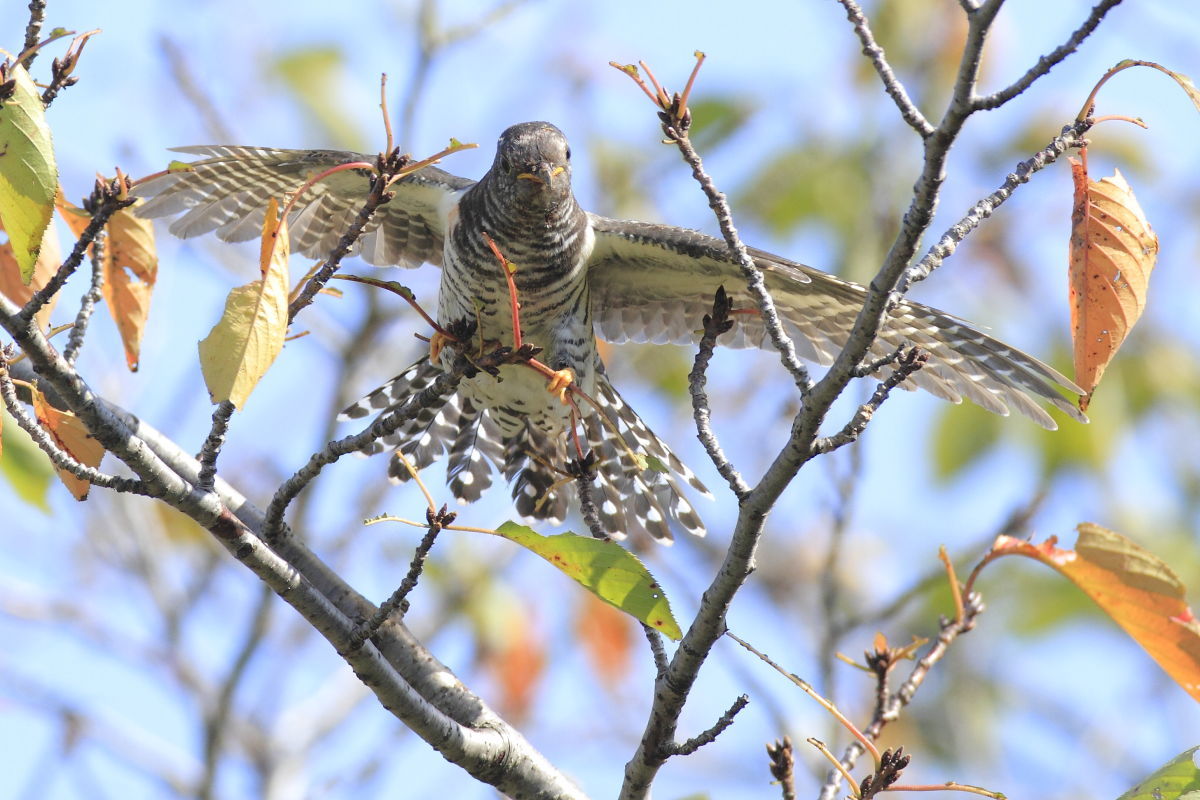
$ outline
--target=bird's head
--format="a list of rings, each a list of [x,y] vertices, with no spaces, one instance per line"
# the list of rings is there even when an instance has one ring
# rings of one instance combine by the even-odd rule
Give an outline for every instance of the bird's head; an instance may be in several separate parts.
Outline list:
[[[570,175],[570,148],[563,133],[555,126],[545,122],[528,122],[512,126],[503,132],[498,143],[496,156],[491,171],[503,188],[510,192],[518,202],[527,207],[552,208],[571,196]]]

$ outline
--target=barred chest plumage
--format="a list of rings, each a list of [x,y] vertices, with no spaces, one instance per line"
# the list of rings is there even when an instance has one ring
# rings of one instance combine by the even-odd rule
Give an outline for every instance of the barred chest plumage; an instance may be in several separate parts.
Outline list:
[[[587,217],[570,194],[554,207],[543,209],[522,206],[494,192],[486,179],[467,190],[449,215],[438,304],[438,321],[442,326],[463,318],[476,320],[479,326],[473,348],[480,339],[508,345],[514,340],[510,292],[502,264],[487,243],[486,232],[513,268],[523,341],[543,348],[538,358],[555,370],[566,368],[573,371],[580,389],[590,394],[594,391],[596,354],[586,268],[595,238]],[[488,408],[504,432],[509,435],[528,420],[533,426],[552,434],[565,429],[569,409],[546,390],[546,379],[524,366],[503,367],[498,378],[483,374],[463,383],[461,390],[480,408]],[[447,367],[454,354],[444,351],[440,361]]]

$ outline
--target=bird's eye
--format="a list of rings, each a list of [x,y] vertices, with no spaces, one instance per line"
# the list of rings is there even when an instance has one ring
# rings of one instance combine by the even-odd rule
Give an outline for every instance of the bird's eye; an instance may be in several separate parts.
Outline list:
[[[505,172],[511,172],[511,163],[507,157],[502,156],[500,162],[501,169]]]
[[[565,154],[566,160],[570,160],[571,156],[571,150],[569,146],[566,149]]]

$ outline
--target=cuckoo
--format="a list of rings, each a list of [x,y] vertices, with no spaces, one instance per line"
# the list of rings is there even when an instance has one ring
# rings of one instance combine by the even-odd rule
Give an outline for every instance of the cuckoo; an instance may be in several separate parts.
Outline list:
[[[460,501],[471,502],[492,484],[494,469],[510,481],[516,509],[525,518],[562,522],[572,489],[564,471],[584,442],[595,456],[600,519],[612,536],[646,534],[669,542],[673,527],[703,535],[703,524],[681,489],[682,482],[707,495],[702,483],[642,421],[610,383],[596,346],[596,336],[615,342],[695,343],[717,288],[723,286],[741,310],[757,309],[724,242],[696,231],[665,225],[608,218],[582,210],[571,189],[571,150],[561,130],[546,122],[514,124],[500,136],[493,164],[477,183],[428,166],[393,184],[394,197],[375,212],[354,250],[372,265],[441,266],[437,319],[442,326],[465,319],[478,322],[477,340],[511,341],[513,328],[510,289],[488,237],[513,266],[523,340],[543,348],[539,358],[560,374],[548,389],[544,376],[518,364],[465,380],[443,406],[420,413],[391,440],[419,469],[445,456],[450,490]],[[1047,429],[1057,427],[1039,400],[1083,421],[1083,414],[1059,392],[1080,389],[1049,366],[943,312],[913,302],[900,302],[884,322],[871,354],[881,358],[908,344],[925,350],[929,360],[906,381],[954,403],[966,398],[1002,416],[1013,407]],[[178,216],[170,232],[185,238],[211,232],[230,242],[259,236],[268,197],[283,201],[312,175],[340,164],[374,159],[352,152],[199,145],[178,150],[202,158],[141,185],[143,217]],[[866,296],[864,287],[781,257],[750,250],[801,357],[828,365],[844,344]],[[346,231],[370,190],[364,171],[344,171],[317,183],[302,195],[289,216],[292,250],[317,259],[326,257]],[[401,405],[452,363],[454,344],[420,361],[343,413],[360,418]],[[763,346],[769,339],[757,314],[744,313],[718,343],[730,347]],[[579,420],[560,395],[569,380],[596,402],[578,404]],[[393,458],[389,474],[403,481],[409,472]]]

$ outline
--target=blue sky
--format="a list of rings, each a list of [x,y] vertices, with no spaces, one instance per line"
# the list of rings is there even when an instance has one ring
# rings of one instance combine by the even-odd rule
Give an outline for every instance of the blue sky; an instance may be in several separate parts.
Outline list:
[[[438,57],[404,146],[418,155],[439,150],[451,136],[481,145],[442,166],[475,177],[489,166],[494,138],[508,124],[529,119],[553,120],[575,143],[577,193],[586,207],[613,213],[595,174],[600,152],[615,152],[652,185],[636,214],[712,231],[711,215],[674,151],[659,144],[653,109],[607,62],[646,59],[672,88],[686,79],[694,49],[708,53],[699,92],[744,98],[757,109],[743,129],[706,159],[716,182],[736,197],[767,156],[785,147],[879,132],[887,147],[872,168],[891,178],[913,171],[914,145],[881,92],[865,90],[846,65],[858,47],[836,3],[809,1],[729,5],[694,3],[528,4]],[[103,28],[84,54],[81,86],[65,93],[50,110],[63,185],[71,198],[87,192],[94,174],[117,164],[134,176],[164,167],[170,146],[210,142],[212,135],[166,70],[160,41],[173,40],[238,143],[291,147],[379,147],[377,76],[386,70],[397,98],[413,71],[415,10],[408,3],[212,2],[52,2],[48,27]],[[991,773],[977,779],[1013,796],[1060,784],[1114,797],[1145,771],[1195,743],[1200,717],[1181,691],[1161,687],[1156,669],[1110,626],[1097,620],[1014,642],[1004,615],[1030,614],[1029,604],[1004,592],[1037,568],[1020,563],[984,582],[992,609],[959,654],[964,675],[999,670],[1020,689],[998,701],[1006,710]],[[965,555],[1040,487],[1029,422],[1005,420],[1004,445],[948,484],[934,480],[928,445],[944,405],[925,395],[901,393],[881,411],[862,446],[862,483],[853,507],[851,572],[859,593],[882,600],[933,567],[938,544]],[[1128,175],[1163,242],[1147,326],[1180,349],[1175,370],[1191,375],[1200,340],[1193,325],[1198,162],[1195,109],[1164,76],[1147,71],[1119,76],[1105,88],[1100,111],[1146,118],[1149,132],[1097,128],[1091,159],[1097,176],[1117,165]],[[128,376],[118,347],[92,346],[81,361],[93,385],[194,449],[207,429],[209,412],[193,349],[218,316],[225,292],[251,276],[253,252],[203,240],[180,244],[160,231],[161,275],[139,374]],[[1103,69],[1125,57],[1155,60],[1196,76],[1200,21],[1188,5],[1163,0],[1120,6],[1095,38],[1017,104],[975,118],[955,151],[935,233],[1000,182],[1019,156],[1010,142],[1044,114],[1038,147],[1070,119]],[[1026,273],[1019,289],[973,268],[970,244],[914,296],[992,327],[996,334],[1044,358],[1067,347],[1065,259],[1070,197],[1069,171],[1058,164],[1003,209]],[[1197,516],[1169,475],[1199,430],[1183,405],[1120,434],[1114,451],[1121,470],[1058,477],[1034,528],[1069,540],[1073,525],[1086,518],[1138,535],[1154,550],[1154,530],[1187,531]],[[124,728],[140,731],[186,766],[196,755],[186,698],[166,694],[63,626],[0,621],[0,636],[17,644],[0,665],[68,690]],[[713,797],[766,796],[760,741],[778,736],[771,710],[783,715],[793,738],[832,737],[818,708],[788,692],[759,664],[730,647],[713,660],[684,728],[702,730],[750,680],[772,688],[714,748],[664,770],[660,797],[710,790]],[[325,407],[305,402],[307,386],[320,385],[347,330],[336,304],[325,304],[307,322],[314,334],[292,345],[235,421],[228,458],[255,499],[262,500],[273,474],[289,474],[318,443],[296,432],[319,431]],[[612,795],[641,716],[594,720],[589,669],[567,640],[554,642],[555,666],[527,729],[532,740],[600,796]],[[0,537],[0,582],[16,595],[48,597],[58,589],[65,557],[81,572],[138,531],[152,512],[140,506],[86,544],[83,521],[92,509],[55,494],[52,516],[30,509],[0,484],[8,536]],[[723,353],[716,361],[717,425],[733,458],[753,477],[787,423],[774,417],[786,404],[770,357]],[[405,780],[391,796],[430,796],[449,785],[464,797],[489,797],[408,737],[380,709],[367,709],[317,764],[299,765],[297,779],[312,786],[357,748],[392,739]],[[803,473],[771,520],[773,567],[812,576],[846,453]],[[998,24],[986,76],[991,89],[1005,85],[1073,28],[1087,4],[1011,1]],[[816,669],[804,606],[765,616],[766,592],[752,585],[735,608],[730,625],[803,676]],[[630,401],[712,486],[721,485],[695,444],[686,407],[639,382],[630,361],[652,370],[661,356],[620,349],[613,370]],[[271,67],[285,53],[333,47],[342,59],[335,83],[317,94],[361,141],[346,141],[317,126]],[[828,231],[809,224],[778,235],[753,219],[741,224],[747,241],[820,267],[841,263],[849,249]],[[356,586],[380,600],[398,578],[375,562],[380,553],[404,554],[416,539],[408,531],[369,528],[370,542],[343,564]],[[302,711],[320,689],[343,687],[347,672],[320,642],[306,650],[312,662],[290,670],[280,705]],[[651,557],[684,616],[707,580],[688,544]],[[0,712],[0,749],[28,766],[54,732],[25,713]],[[338,483],[381,479],[382,462],[352,463],[319,492],[313,527],[342,525]],[[135,638],[146,633],[140,589],[99,581],[111,602],[106,619]],[[411,360],[419,347],[401,319],[394,347],[358,378],[364,392]],[[188,649],[222,664],[233,645],[216,609]],[[433,649],[455,667],[470,668],[470,630],[461,621],[438,632]],[[96,779],[116,796],[155,797],[157,789],[102,761]],[[460,560],[446,580],[495,555],[494,543],[463,540],[437,551]],[[534,619],[548,637],[567,637],[570,603],[541,602]],[[1045,725],[1057,702],[1079,716],[1079,752]],[[548,580],[540,564],[520,560],[505,575],[514,591]],[[254,602],[251,576],[231,571],[223,588],[239,610]],[[445,24],[471,23],[491,4],[447,3]],[[21,37],[24,11],[0,18],[0,45],[15,48]],[[492,525],[507,517],[501,496],[470,513],[473,524]],[[728,507],[701,507],[717,542],[733,520]],[[976,779],[927,761],[915,769],[925,781]],[[645,663],[623,691],[635,709],[648,691]],[[950,739],[989,723],[964,710]],[[1179,570],[1197,586],[1194,533]],[[393,492],[379,511],[412,508],[415,495]],[[1112,769],[1090,753],[1112,756],[1103,728],[1124,747]],[[21,769],[0,781],[0,800],[24,786]],[[839,675],[845,701],[858,711],[855,677]],[[746,432],[748,403],[764,411],[764,427]],[[855,654],[871,643],[868,629],[843,646]],[[429,292],[437,274],[402,276]],[[99,320],[97,342],[114,342],[111,322]],[[249,792],[235,769],[226,796]],[[48,797],[80,796],[63,780]],[[928,702],[951,688],[935,676]],[[898,642],[911,631],[887,631]]]

